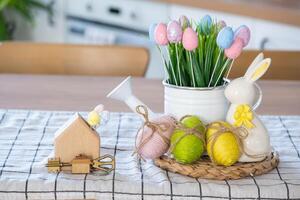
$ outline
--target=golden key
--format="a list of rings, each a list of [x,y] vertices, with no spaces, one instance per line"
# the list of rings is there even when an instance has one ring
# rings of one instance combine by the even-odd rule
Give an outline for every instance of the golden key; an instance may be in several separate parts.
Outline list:
[[[113,156],[106,154],[108,155],[105,155],[93,160],[92,163],[92,167],[94,170],[98,170],[105,171],[107,173],[108,173],[115,169],[115,160]],[[102,161],[106,159],[108,158],[110,159],[106,161]],[[106,166],[111,166],[109,167],[104,167]]]

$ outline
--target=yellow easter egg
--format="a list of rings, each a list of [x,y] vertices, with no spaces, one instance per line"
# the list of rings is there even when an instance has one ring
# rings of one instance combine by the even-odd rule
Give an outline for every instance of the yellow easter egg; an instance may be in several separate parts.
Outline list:
[[[238,142],[236,138],[232,132],[226,132],[222,134],[216,139],[214,144],[212,148],[212,140],[210,140],[210,137],[217,132],[217,131],[220,126],[231,127],[229,126],[231,125],[226,122],[216,122],[211,125],[215,127],[208,128],[206,133],[207,147],[207,152],[210,157],[213,158],[217,165],[230,166],[237,162],[241,154]]]
[[[96,126],[100,123],[101,119],[99,114],[95,111],[91,111],[88,115],[88,119],[87,122],[88,122],[90,126]]]

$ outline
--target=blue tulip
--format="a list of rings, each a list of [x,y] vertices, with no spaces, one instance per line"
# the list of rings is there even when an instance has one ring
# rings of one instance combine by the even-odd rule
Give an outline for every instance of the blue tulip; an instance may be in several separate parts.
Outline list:
[[[150,25],[149,28],[149,37],[150,41],[155,42],[154,35],[155,29],[157,25],[158,24],[154,23]]]
[[[217,40],[217,44],[221,49],[225,49],[229,48],[232,44],[234,39],[234,33],[231,27],[225,27],[218,33]]]
[[[200,27],[201,31],[205,34],[209,34],[211,26],[212,26],[212,19],[209,15],[205,15],[201,20],[200,23]]]

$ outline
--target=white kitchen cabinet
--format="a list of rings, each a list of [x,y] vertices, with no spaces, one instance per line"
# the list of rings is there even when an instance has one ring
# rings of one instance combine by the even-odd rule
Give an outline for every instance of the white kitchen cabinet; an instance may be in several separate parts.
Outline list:
[[[276,23],[271,22],[262,20],[256,20],[255,26],[256,30],[255,35],[255,45],[259,48],[274,50],[300,50],[300,28],[284,24]]]
[[[149,25],[154,22],[158,22],[162,20],[166,20],[167,16],[168,16],[167,11],[167,4],[148,1],[126,0],[127,1],[121,0],[67,0],[67,15],[74,16],[90,20],[99,21],[103,23],[107,23],[115,25],[144,31],[148,31]]]
[[[262,20],[255,18],[247,17],[239,15],[230,14],[223,12],[209,10],[184,6],[176,5],[172,5],[170,8],[170,19],[176,19],[183,14],[187,16],[196,20],[200,20],[204,15],[208,14],[217,19],[226,21],[230,27],[231,26],[234,29],[243,24],[247,25],[251,30],[251,39],[249,45],[246,47],[249,49],[258,49],[283,50],[300,50],[300,38],[298,37],[300,34],[300,27],[296,27],[284,24],[271,22],[272,21]]]

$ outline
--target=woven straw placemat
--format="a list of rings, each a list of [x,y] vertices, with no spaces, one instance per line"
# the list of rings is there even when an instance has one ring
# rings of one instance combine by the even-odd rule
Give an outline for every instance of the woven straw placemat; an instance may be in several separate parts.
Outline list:
[[[228,167],[214,165],[207,156],[193,164],[189,165],[186,165],[178,163],[173,159],[166,156],[163,156],[155,160],[154,163],[159,167],[166,170],[195,178],[199,178],[219,180],[229,180],[240,179],[244,177],[251,176],[255,176],[264,174],[272,170],[278,166],[279,162],[279,156],[277,152],[273,152],[264,160],[259,162],[245,163],[237,163],[233,165]]]

